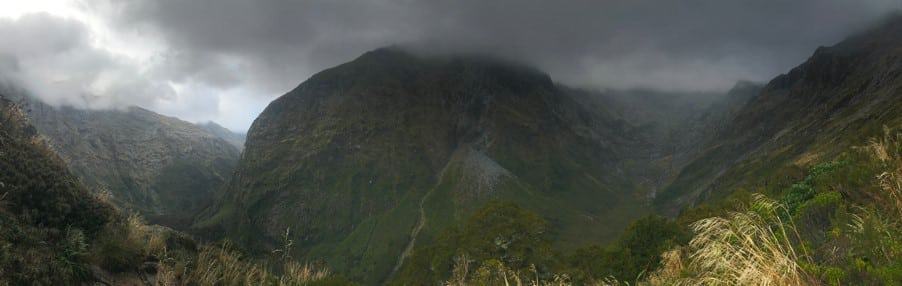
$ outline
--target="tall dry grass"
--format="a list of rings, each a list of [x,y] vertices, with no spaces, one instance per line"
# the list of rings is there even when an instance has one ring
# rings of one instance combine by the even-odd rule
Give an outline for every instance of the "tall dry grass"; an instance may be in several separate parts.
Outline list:
[[[793,223],[781,219],[781,213],[786,211],[782,205],[759,194],[754,196],[751,205],[744,211],[731,213],[723,217],[715,217],[699,220],[691,225],[695,235],[687,247],[666,252],[662,256],[662,265],[655,271],[648,274],[638,285],[783,285],[811,285],[813,280],[802,269],[800,262],[809,260],[807,256],[798,252],[792,243],[799,238]],[[598,284],[605,285],[629,285],[615,280],[608,280]]]
[[[880,206],[890,213],[894,213],[898,218],[902,218],[902,132],[894,132],[884,126],[884,134],[882,138],[872,138],[864,148],[869,152],[872,157],[884,165],[884,171],[876,177],[882,193],[871,195]]]
[[[522,286],[568,286],[572,285],[569,276],[562,274],[540,275],[535,267],[531,267],[526,271],[521,271],[509,268],[502,262],[498,260],[493,260],[483,261],[477,268],[473,269],[473,262],[466,254],[456,257],[452,272],[451,278],[442,284],[448,286],[487,285]],[[543,280],[542,276],[551,276]]]
[[[872,138],[862,149],[881,165],[882,171],[875,178],[879,188],[870,191],[867,197],[871,199],[874,207],[856,207],[852,217],[852,221],[848,224],[849,236],[854,242],[856,252],[868,256],[870,260],[886,262],[894,262],[902,259],[902,132],[895,132],[888,128],[884,127],[884,135],[879,138]]]
[[[209,246],[203,247],[198,255],[193,269],[185,274],[185,281],[189,284],[195,283],[199,285],[222,285],[226,286],[231,285],[266,285],[271,279],[269,272],[259,265],[242,260],[242,256],[235,251],[230,249],[229,244],[222,247]]]
[[[283,264],[281,276],[268,270],[266,264],[244,257],[237,251],[233,249],[228,242],[221,246],[206,246],[201,249],[192,265],[188,267],[178,267],[174,265],[161,264],[158,270],[156,285],[161,286],[188,285],[211,285],[224,286],[257,285],[288,286],[304,285],[330,278],[331,273],[328,269],[307,263],[301,263],[290,261]]]
[[[644,280],[643,284],[650,285],[678,285],[686,265],[682,248],[677,248],[661,254],[662,258],[660,267],[655,271],[651,272]]]
[[[300,285],[304,285],[313,282],[323,280],[330,277],[331,273],[327,268],[318,267],[308,263],[300,263],[292,261],[284,264],[283,273],[279,281],[279,286]]]
[[[143,245],[143,251],[145,255],[159,256],[157,257],[165,256],[166,248],[166,239],[165,234],[160,231],[153,230],[139,214],[130,214],[126,220],[126,225],[127,229],[126,234],[126,239],[135,242],[135,244]]]
[[[786,211],[781,204],[756,193],[750,210],[743,212],[734,212],[724,218],[716,217],[701,220],[690,225],[696,234],[689,244],[689,257],[688,270],[696,275],[687,279],[685,284],[702,285],[807,285],[810,281],[809,277],[803,272],[798,262],[807,259],[796,251],[793,245],[793,239],[798,238],[794,225],[781,219],[781,213]]]

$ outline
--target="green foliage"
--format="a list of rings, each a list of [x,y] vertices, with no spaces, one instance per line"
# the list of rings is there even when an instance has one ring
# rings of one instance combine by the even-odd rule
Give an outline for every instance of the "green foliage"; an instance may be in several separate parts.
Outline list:
[[[827,163],[819,164],[812,167],[805,178],[801,181],[793,184],[782,192],[781,203],[786,206],[789,212],[796,213],[798,209],[803,204],[816,196],[818,191],[817,190],[829,189],[831,184],[834,184],[832,175],[842,168],[848,166],[848,163],[843,161],[835,161]]]
[[[638,220],[631,224],[615,243],[607,247],[593,246],[577,250],[569,259],[569,263],[573,269],[572,274],[574,281],[583,283],[602,279],[610,276],[625,281],[634,281],[645,273],[659,267],[661,253],[687,241],[688,233],[686,229],[670,219],[652,215]]]
[[[487,204],[476,212],[461,226],[448,230],[442,234],[437,242],[432,245],[416,250],[413,255],[393,283],[400,285],[419,285],[432,284],[447,280],[450,274],[455,258],[463,257],[472,263],[474,269],[493,263],[500,263],[509,269],[516,271],[525,271],[534,266],[540,275],[545,275],[558,265],[548,237],[547,223],[539,216],[514,204],[495,201]]]
[[[803,183],[796,183],[786,190],[784,195],[781,201],[787,208],[790,212],[794,212],[801,204],[809,200],[814,197],[816,192],[810,185]]]
[[[89,277],[88,266],[88,242],[96,239],[105,225],[113,220],[114,214],[112,207],[97,200],[86,191],[35,134],[33,129],[24,120],[24,115],[11,103],[0,97],[0,177],[0,284],[7,283],[15,285],[54,285],[75,284],[86,281]]]
[[[473,215],[464,227],[461,235],[458,240],[468,254],[475,258],[496,258],[501,260],[511,267],[518,268],[528,267],[531,262],[543,261],[550,253],[550,245],[546,235],[547,229],[547,223],[535,214],[527,211],[513,204],[505,203],[490,203]]]

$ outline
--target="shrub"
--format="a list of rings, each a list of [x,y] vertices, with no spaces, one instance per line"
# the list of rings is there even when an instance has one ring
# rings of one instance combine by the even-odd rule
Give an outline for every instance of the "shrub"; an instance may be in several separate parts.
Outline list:
[[[576,282],[586,282],[610,277],[616,279],[627,281],[633,281],[637,279],[644,273],[658,268],[661,257],[661,253],[678,245],[688,239],[686,231],[675,222],[665,218],[653,215],[639,219],[631,224],[612,246],[604,248],[595,246],[577,250],[569,261],[574,270],[573,277]]]

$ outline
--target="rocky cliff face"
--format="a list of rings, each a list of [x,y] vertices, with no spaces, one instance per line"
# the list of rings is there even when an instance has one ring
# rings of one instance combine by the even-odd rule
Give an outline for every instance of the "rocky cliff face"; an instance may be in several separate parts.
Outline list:
[[[171,225],[184,226],[196,212],[211,201],[215,192],[230,176],[240,152],[231,144],[196,125],[135,107],[124,110],[110,110],[102,111],[80,110],[67,107],[54,108],[32,100],[29,107],[29,116],[38,133],[45,137],[50,145],[66,163],[71,171],[81,179],[89,189],[99,192],[108,192],[119,206],[139,211],[151,220]]]
[[[288,231],[300,255],[325,259],[334,269],[371,284],[386,279],[403,261],[409,250],[429,243],[435,235],[488,200],[513,200],[554,220],[558,247],[569,247],[610,238],[644,210],[638,186],[630,179],[642,161],[630,152],[639,139],[630,133],[632,127],[603,112],[589,112],[544,74],[527,67],[478,57],[421,57],[393,48],[372,51],[349,63],[319,73],[269,105],[251,127],[243,157],[223,199],[200,220],[196,227],[221,231],[262,250],[272,247]]]

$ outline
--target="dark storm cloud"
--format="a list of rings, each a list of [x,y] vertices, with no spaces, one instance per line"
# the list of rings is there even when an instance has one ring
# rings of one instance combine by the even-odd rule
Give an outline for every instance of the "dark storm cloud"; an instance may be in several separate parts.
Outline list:
[[[368,50],[391,44],[400,44],[438,52],[475,52],[495,54],[536,65],[552,74],[558,80],[577,85],[620,88],[639,87],[691,90],[725,89],[738,79],[765,80],[799,63],[819,45],[829,45],[877,20],[902,5],[899,0],[755,0],[739,1],[721,0],[523,1],[412,1],[355,1],[333,0],[318,1],[170,0],[116,1],[111,14],[122,27],[155,32],[165,39],[170,48],[165,67],[160,70],[181,79],[197,80],[225,88],[244,84],[258,86],[265,96],[289,89],[316,71],[347,61]]]
[[[398,45],[429,53],[477,53],[490,54],[534,65],[566,84],[596,88],[647,88],[677,91],[726,89],[739,79],[764,81],[802,62],[816,47],[834,43],[902,7],[901,0],[618,0],[596,1],[479,0],[432,1],[420,0],[261,0],[60,0],[60,6],[75,8],[71,14],[25,14],[0,20],[0,36],[7,44],[0,47],[0,81],[17,83],[51,104],[93,108],[113,108],[136,105],[191,121],[214,120],[237,131],[245,130],[266,104],[318,71],[351,60],[366,51],[389,45]]]

